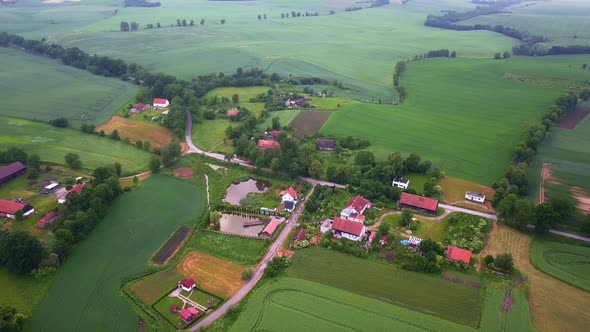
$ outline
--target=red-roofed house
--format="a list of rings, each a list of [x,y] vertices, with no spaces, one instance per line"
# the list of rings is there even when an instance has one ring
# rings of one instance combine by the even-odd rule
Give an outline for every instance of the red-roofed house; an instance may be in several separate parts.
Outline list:
[[[167,99],[159,98],[155,98],[153,101],[153,106],[156,108],[165,108],[169,106],[170,104],[168,100]]]
[[[31,215],[35,210],[31,205],[8,200],[0,199],[0,217],[4,217],[12,219],[16,219],[16,214],[18,211],[22,211],[24,217]]]
[[[180,318],[187,324],[191,322],[197,317],[199,313],[197,309],[193,307],[183,309],[180,313]]]
[[[466,263],[464,264],[468,264],[470,263],[471,255],[471,251],[464,249],[452,246],[447,246],[446,258],[451,261],[460,261]]]
[[[398,203],[398,206],[403,207],[407,207],[418,211],[427,213],[431,214],[435,214],[439,204],[438,200],[411,194],[405,192],[401,194],[401,197]]]
[[[277,148],[280,146],[279,142],[275,141],[269,140],[260,139],[258,142],[258,147],[263,150],[275,148]]]
[[[283,202],[288,201],[296,201],[298,196],[297,197],[297,192],[291,187],[289,187],[286,191],[282,192],[281,191],[282,200]]]
[[[236,109],[230,109],[232,110],[228,110],[226,114],[227,114],[228,117],[234,117],[238,115],[239,111]]]
[[[364,211],[372,206],[372,203],[363,197],[358,195],[347,202],[345,208],[341,212],[340,217],[346,219],[362,222],[365,220],[363,215]]]
[[[58,197],[57,201],[59,204],[63,204],[66,202],[67,198],[67,197],[70,193],[74,193],[78,195],[80,194],[82,190],[85,185],[84,183],[80,183],[75,185],[69,190],[64,194],[59,197]]]
[[[277,130],[272,130],[270,134],[272,137],[276,139],[281,133],[281,131]]]
[[[50,212],[44,216],[37,222],[36,226],[40,228],[43,228],[52,222],[57,218],[58,214],[58,212],[57,211],[54,211]]]
[[[345,238],[349,240],[356,241],[360,241],[364,236],[366,232],[365,226],[361,223],[341,218],[335,217],[332,224],[332,229],[334,237],[339,238]]]
[[[293,237],[293,240],[300,240],[298,241],[306,240],[306,237],[307,233],[306,229],[302,228],[296,231]]]
[[[178,286],[183,290],[189,292],[193,290],[196,286],[196,283],[194,279],[190,278],[187,278],[180,281],[179,280]]]
[[[280,224],[280,222],[278,219],[272,218],[271,220],[264,229],[261,233],[261,237],[265,237],[269,238],[273,235]]]

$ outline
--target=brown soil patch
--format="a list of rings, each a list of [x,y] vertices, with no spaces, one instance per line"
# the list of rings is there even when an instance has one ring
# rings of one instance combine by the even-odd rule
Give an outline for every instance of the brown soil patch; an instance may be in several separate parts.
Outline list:
[[[590,106],[582,105],[578,105],[574,111],[568,112],[558,125],[559,128],[568,129],[575,129],[579,123],[581,123],[590,113]]]
[[[331,115],[333,113],[326,111],[301,111],[291,122],[289,126],[296,129],[296,138],[302,138],[307,135],[310,136],[314,135],[319,132],[319,131]]]
[[[276,255],[278,257],[286,257],[290,259],[291,259],[292,255],[293,257],[294,251],[283,248],[285,247],[280,247]]]
[[[187,143],[185,142],[180,142],[181,149],[181,153],[183,154],[189,150],[189,147]]]
[[[498,224],[496,233],[493,242],[482,252],[481,258],[489,254],[496,255],[502,253],[512,253],[516,267],[527,276],[530,284],[529,291],[529,300],[532,322],[539,331],[583,331],[587,329],[590,318],[590,313],[587,309],[590,305],[590,293],[578,289],[548,275],[536,269],[530,262],[529,252],[531,243],[531,237],[508,227]]]
[[[188,277],[194,278],[200,287],[212,293],[224,296],[228,298],[234,295],[246,282],[241,279],[241,272],[248,267],[198,252],[193,251],[187,254],[184,259],[178,267],[179,271]]]
[[[481,283],[470,280],[467,278],[462,278],[457,276],[453,276],[453,275],[445,271],[441,274],[441,277],[445,280],[450,281],[456,283],[462,284],[475,288],[481,288]]]
[[[129,138],[133,143],[139,140],[144,141],[150,141],[151,147],[154,148],[161,148],[168,144],[176,139],[176,137],[170,130],[151,123],[127,119],[119,116],[114,116],[110,121],[105,124],[98,126],[95,130],[98,132],[102,130],[108,135],[114,130],[117,129],[122,140]]]
[[[471,192],[483,194],[486,196],[486,200],[484,204],[475,203],[478,205],[487,208],[486,212],[492,211],[491,202],[495,194],[495,190],[490,187],[473,182],[457,178],[447,176],[438,182],[443,189],[443,200],[446,202],[470,202],[465,200],[465,192],[469,191]],[[474,208],[471,206],[467,208]]]
[[[186,179],[189,179],[193,177],[195,173],[193,169],[186,167],[179,167],[175,169],[174,170],[173,172],[175,176]]]
[[[574,198],[578,201],[578,205],[577,206],[579,210],[586,214],[590,213],[590,198],[587,194],[582,188],[578,187],[571,187],[571,189],[570,189],[572,193]]]

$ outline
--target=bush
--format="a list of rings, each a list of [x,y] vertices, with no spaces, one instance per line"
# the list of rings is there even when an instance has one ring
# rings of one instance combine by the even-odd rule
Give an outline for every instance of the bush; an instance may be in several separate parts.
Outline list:
[[[252,269],[248,268],[248,269],[243,270],[241,274],[241,279],[245,281],[251,280],[253,273]]]
[[[494,257],[491,255],[487,255],[484,259],[484,264],[487,266],[491,266],[489,265],[494,264]]]
[[[506,254],[500,254],[496,256],[495,260],[494,265],[496,268],[506,272],[511,273],[513,270],[514,264],[512,255],[508,253],[504,253]]]
[[[31,275],[37,279],[40,279],[53,273],[57,270],[55,267],[47,266],[49,267],[38,268],[40,269],[35,269],[31,271]]]
[[[463,213],[459,213],[458,215],[449,217],[447,225],[445,229],[445,241],[454,246],[467,249],[472,251],[475,253],[479,253],[485,246],[490,231],[492,227],[492,221],[479,217],[470,215]]]
[[[265,276],[269,278],[273,278],[282,274],[290,264],[292,262],[286,257],[274,257],[268,264],[264,272]]]

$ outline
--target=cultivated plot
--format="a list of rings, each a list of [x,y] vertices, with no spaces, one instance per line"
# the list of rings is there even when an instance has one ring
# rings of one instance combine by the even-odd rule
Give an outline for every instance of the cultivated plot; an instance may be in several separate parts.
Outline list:
[[[534,266],[542,271],[577,287],[590,291],[590,247],[585,247],[562,243],[542,240],[534,240],[531,249],[531,259]]]

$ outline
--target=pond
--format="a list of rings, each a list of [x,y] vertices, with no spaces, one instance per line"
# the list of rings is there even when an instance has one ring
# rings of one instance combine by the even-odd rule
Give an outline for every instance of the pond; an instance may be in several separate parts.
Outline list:
[[[226,194],[225,201],[233,205],[240,205],[240,201],[244,198],[250,193],[263,193],[267,191],[270,186],[269,184],[261,181],[257,181],[250,178],[249,180],[235,184],[233,184],[227,188]]]
[[[261,219],[254,217],[246,217],[238,215],[228,214],[222,214],[219,222],[220,224],[220,231],[238,235],[257,236],[265,228],[265,222],[259,225],[243,227],[245,223],[254,223]]]

